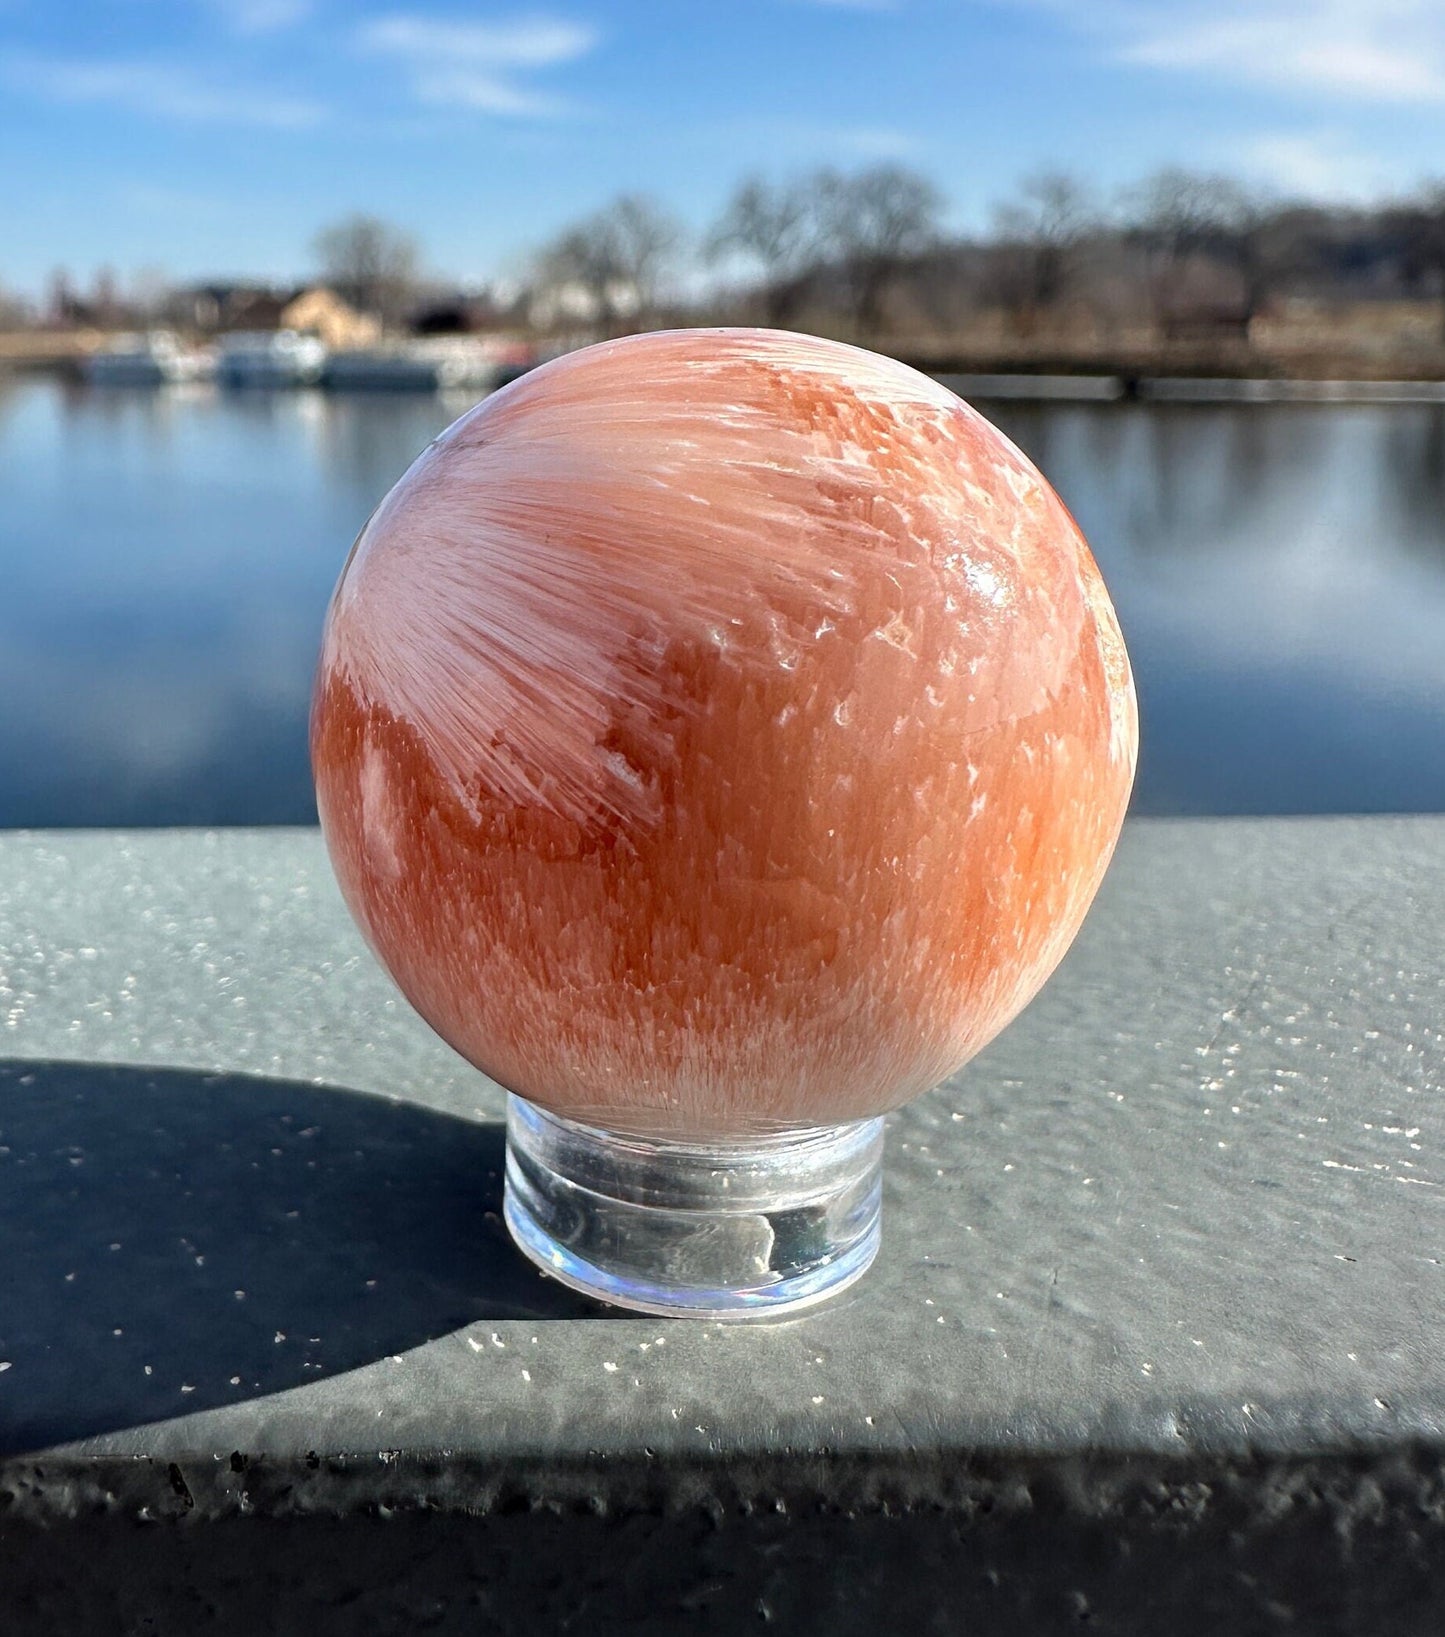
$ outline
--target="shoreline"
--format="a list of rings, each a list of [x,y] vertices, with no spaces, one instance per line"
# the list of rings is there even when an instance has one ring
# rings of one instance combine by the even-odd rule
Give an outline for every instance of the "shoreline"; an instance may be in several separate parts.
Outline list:
[[[1097,374],[960,373],[925,371],[961,398],[1029,402],[1113,403],[1140,402],[1163,405],[1268,404],[1371,405],[1445,404],[1445,380],[1197,376]]]
[[[1445,346],[1373,357],[1333,353],[1280,352],[1248,348],[1156,348],[1044,353],[972,352],[876,339],[872,346],[931,376],[965,398],[1045,402],[1148,402],[1160,404],[1445,404]],[[0,332],[0,376],[46,374],[78,378],[83,361],[110,343],[111,335],[97,331],[41,332]]]

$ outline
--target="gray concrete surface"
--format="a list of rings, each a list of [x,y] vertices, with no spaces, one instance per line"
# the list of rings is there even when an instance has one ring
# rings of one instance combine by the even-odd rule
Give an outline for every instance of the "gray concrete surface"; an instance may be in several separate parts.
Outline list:
[[[512,1630],[828,1629],[1016,1630],[1436,1630],[1445,1616],[1445,1051],[1445,819],[1133,823],[1080,941],[1040,999],[980,1060],[890,1122],[883,1255],[855,1293],[816,1315],[753,1328],[626,1317],[576,1299],[520,1262],[500,1226],[501,1095],[429,1033],[394,994],[346,918],[314,832],[0,835],[0,1605],[6,1630]]]

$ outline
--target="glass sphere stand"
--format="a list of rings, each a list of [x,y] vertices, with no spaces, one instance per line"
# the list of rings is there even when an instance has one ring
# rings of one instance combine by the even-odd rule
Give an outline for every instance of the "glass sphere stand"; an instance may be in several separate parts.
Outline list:
[[[535,1264],[567,1286],[604,1302],[657,1315],[723,1319],[794,1313],[837,1295],[864,1273],[876,1254],[880,1236],[882,1118],[738,1139],[686,1142],[605,1132],[558,1116],[514,1095],[509,1100],[504,1216],[514,1240]]]

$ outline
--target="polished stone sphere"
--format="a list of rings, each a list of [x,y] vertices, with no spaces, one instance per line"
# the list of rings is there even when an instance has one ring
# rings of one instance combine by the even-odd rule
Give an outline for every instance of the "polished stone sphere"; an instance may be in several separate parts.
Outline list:
[[[1076,523],[1031,463],[981,416],[931,379],[878,355],[797,334],[736,329],[648,334],[586,348],[532,371],[461,418],[417,459],[366,523],[341,576],[328,615],[311,724],[320,818],[344,897],[376,953],[421,1015],[469,1061],[527,1100],[606,1130],[684,1137],[738,1136],[872,1116],[904,1103],[959,1068],[1014,1017],[1052,972],[1077,931],[1117,841],[1132,782],[1138,729],[1129,663],[1109,597]]]

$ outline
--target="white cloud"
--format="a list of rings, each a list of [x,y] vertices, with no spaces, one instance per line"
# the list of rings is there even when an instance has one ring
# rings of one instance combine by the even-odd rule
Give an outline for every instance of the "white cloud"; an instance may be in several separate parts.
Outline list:
[[[884,127],[844,126],[826,133],[828,139],[839,151],[851,154],[861,159],[882,160],[902,160],[918,155],[922,145],[917,138],[900,130]]]
[[[583,25],[553,20],[534,20],[506,24],[460,23],[408,15],[392,15],[364,25],[360,33],[361,42],[369,48],[428,59],[448,58],[476,63],[485,62],[500,68],[539,67],[572,60],[589,52],[597,41],[594,31]]]
[[[554,18],[499,23],[471,23],[400,14],[375,19],[358,30],[357,41],[363,50],[395,59],[406,67],[412,94],[423,103],[454,106],[506,117],[554,117],[568,112],[567,101],[518,83],[519,74],[556,67],[585,57],[597,44],[596,32],[584,25]]]
[[[1410,5],[1305,6],[1275,2],[1244,13],[1217,15],[1194,14],[1161,21],[1118,50],[1118,60],[1155,68],[1195,71],[1233,80],[1352,99],[1394,102],[1430,102],[1445,99],[1445,31],[1438,26],[1443,13]]]
[[[313,9],[310,0],[209,0],[211,4],[233,31],[242,35],[270,34],[294,27],[307,18]]]
[[[568,104],[562,99],[527,91],[492,73],[461,68],[417,69],[413,81],[413,91],[420,101],[436,105],[451,105],[506,117],[554,117],[567,112]]]
[[[192,218],[223,215],[228,208],[218,196],[158,185],[145,181],[134,181],[117,188],[116,199],[125,210],[159,216]]]
[[[1335,203],[1363,201],[1378,197],[1388,183],[1376,161],[1352,147],[1340,133],[1332,131],[1280,132],[1259,133],[1237,144],[1230,158],[1250,175],[1287,196]]]
[[[739,118],[726,123],[722,130],[727,141],[765,145],[794,159],[801,156],[821,163],[846,159],[881,162],[886,160],[901,161],[917,157],[923,145],[916,136],[895,127],[821,123],[783,118]]]
[[[12,84],[55,103],[103,105],[185,123],[220,123],[297,130],[314,126],[325,117],[325,110],[314,101],[236,86],[210,83],[182,68],[144,61],[60,59],[11,55],[3,64],[4,77]]]
[[[1074,29],[1099,37],[1113,61],[1161,71],[1193,74],[1230,84],[1259,87],[1317,99],[1382,103],[1432,103],[1445,101],[1445,7],[1436,0],[1169,0],[1165,4],[1131,0],[1100,0],[1086,8],[1071,0],[1010,0],[1015,6],[1056,15]]]

